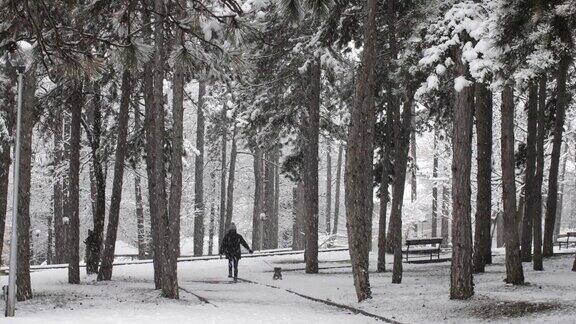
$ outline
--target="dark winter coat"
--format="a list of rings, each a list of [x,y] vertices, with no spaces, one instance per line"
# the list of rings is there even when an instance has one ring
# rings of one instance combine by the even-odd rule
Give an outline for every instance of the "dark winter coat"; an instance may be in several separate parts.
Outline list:
[[[244,238],[234,230],[229,230],[227,234],[224,237],[220,246],[219,255],[226,255],[226,258],[230,259],[232,258],[241,259],[241,249],[240,245],[244,246],[248,251],[252,251],[251,250]]]

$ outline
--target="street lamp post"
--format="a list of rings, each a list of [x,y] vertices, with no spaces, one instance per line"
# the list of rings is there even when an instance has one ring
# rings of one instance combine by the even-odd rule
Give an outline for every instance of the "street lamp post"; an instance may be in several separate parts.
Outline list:
[[[10,246],[10,256],[9,279],[6,302],[5,313],[5,317],[13,317],[15,313],[17,265],[18,261],[18,212],[19,190],[19,181],[21,134],[21,119],[22,103],[24,74],[26,70],[26,57],[22,47],[16,42],[7,57],[7,61],[16,69],[18,76],[18,89],[17,110],[16,133],[13,174],[13,183],[12,222]]]

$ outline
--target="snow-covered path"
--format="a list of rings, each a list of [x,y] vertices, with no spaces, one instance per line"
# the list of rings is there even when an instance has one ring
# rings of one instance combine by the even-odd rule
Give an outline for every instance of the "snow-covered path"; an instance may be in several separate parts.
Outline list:
[[[527,283],[524,287],[503,284],[505,270],[502,256],[496,256],[494,265],[489,266],[486,273],[474,276],[476,295],[469,301],[453,301],[448,298],[450,267],[448,262],[432,264],[405,264],[402,285],[390,284],[390,272],[371,274],[373,299],[359,304],[356,301],[347,251],[324,253],[320,255],[320,273],[316,275],[304,274],[302,255],[278,256],[241,259],[239,276],[245,280],[233,284],[227,277],[227,260],[212,260],[179,263],[179,281],[181,288],[181,299],[176,301],[161,298],[158,291],[153,290],[153,273],[151,264],[135,264],[115,267],[112,281],[100,282],[84,277],[81,285],[68,285],[66,269],[39,271],[31,274],[35,299],[17,304],[17,318],[1,319],[1,323],[95,323],[141,323],[145,324],[218,323],[370,323],[378,321],[373,315],[404,323],[440,322],[457,323],[497,322],[502,323],[550,322],[557,323],[576,323],[576,273],[570,271],[574,255],[560,256],[545,260],[545,271],[533,272],[529,263],[524,266]],[[283,268],[284,280],[272,281],[272,269],[275,265]],[[350,307],[362,310],[366,314],[357,314],[342,307]],[[312,297],[315,301],[302,296]]]
[[[374,318],[352,312],[306,299],[281,289],[277,289],[251,282],[241,281],[234,283],[227,276],[226,260],[212,260],[179,264],[180,301],[169,301],[158,296],[159,292],[153,290],[151,264],[141,264],[115,267],[113,282],[97,282],[92,278],[83,278],[83,284],[77,286],[67,285],[66,269],[39,271],[32,274],[35,299],[17,304],[17,317],[12,319],[3,319],[3,323],[146,323],[322,323],[365,323],[376,322]],[[239,270],[253,279],[262,276],[268,277],[268,264],[264,261],[253,259],[243,259]]]

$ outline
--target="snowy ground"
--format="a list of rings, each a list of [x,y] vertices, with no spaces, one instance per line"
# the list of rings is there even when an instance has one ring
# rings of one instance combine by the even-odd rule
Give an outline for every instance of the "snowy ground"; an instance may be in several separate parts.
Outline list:
[[[468,323],[485,321],[496,322],[531,322],[576,323],[576,273],[570,271],[574,255],[558,256],[545,261],[545,272],[533,272],[530,264],[525,264],[526,286],[516,287],[503,284],[504,272],[503,258],[497,255],[494,265],[487,267],[487,273],[475,276],[476,294],[470,301],[450,301],[448,297],[450,263],[422,264],[404,264],[403,284],[391,285],[391,273],[372,273],[373,299],[360,304],[356,302],[347,252],[321,253],[320,275],[305,275],[301,255],[275,256],[240,260],[240,275],[245,281],[231,283],[227,276],[226,260],[216,260],[179,263],[179,280],[181,288],[181,299],[177,301],[164,300],[152,288],[152,264],[117,266],[114,271],[114,280],[109,282],[96,282],[91,278],[83,278],[83,285],[69,286],[65,269],[39,271],[32,274],[35,299],[17,304],[17,318],[2,319],[2,323],[249,323],[369,323],[385,319],[404,323],[435,322]],[[272,266],[282,266],[284,279],[280,281],[272,281]],[[364,312],[360,313],[343,307],[353,307]],[[3,285],[7,277],[2,277]]]

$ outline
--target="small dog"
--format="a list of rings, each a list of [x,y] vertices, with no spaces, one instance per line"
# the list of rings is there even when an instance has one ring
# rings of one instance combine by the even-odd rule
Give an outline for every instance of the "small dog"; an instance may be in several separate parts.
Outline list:
[[[282,276],[281,269],[280,267],[274,267],[273,281],[274,280],[282,280]]]

